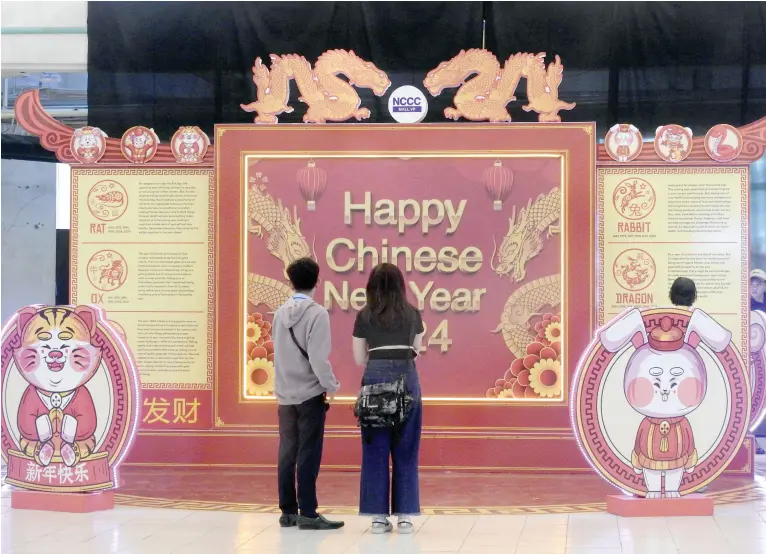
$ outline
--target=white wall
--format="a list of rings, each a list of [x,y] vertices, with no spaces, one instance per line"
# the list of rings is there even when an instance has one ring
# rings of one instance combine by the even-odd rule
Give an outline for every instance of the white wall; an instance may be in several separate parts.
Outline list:
[[[83,72],[87,70],[87,4],[86,0],[70,1],[3,0],[0,4],[0,24],[2,28],[1,44],[2,52],[2,72],[9,73],[22,71],[31,72]]]
[[[56,234],[56,174],[57,164],[4,159],[0,165],[0,205],[1,209],[0,218],[1,229],[0,236],[0,321],[6,321],[18,308],[31,304],[44,303],[55,304]]]

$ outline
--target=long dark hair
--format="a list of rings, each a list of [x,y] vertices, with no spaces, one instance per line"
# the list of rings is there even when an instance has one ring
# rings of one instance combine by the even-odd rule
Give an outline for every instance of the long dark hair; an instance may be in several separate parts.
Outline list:
[[[410,316],[410,306],[406,297],[405,281],[402,273],[397,266],[389,263],[382,263],[373,268],[366,287],[366,296],[367,304],[365,308],[365,314],[369,322],[381,324],[388,327],[400,325]]]

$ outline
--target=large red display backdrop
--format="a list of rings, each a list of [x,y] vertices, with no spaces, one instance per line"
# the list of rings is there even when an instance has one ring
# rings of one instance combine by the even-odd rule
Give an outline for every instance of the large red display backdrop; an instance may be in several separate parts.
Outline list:
[[[431,341],[419,362],[426,399],[425,434],[421,462],[426,468],[568,468],[576,449],[568,431],[567,396],[570,351],[576,357],[589,341],[594,241],[590,187],[595,169],[595,144],[593,124],[552,124],[505,127],[482,125],[270,127],[218,126],[216,133],[216,172],[219,195],[218,290],[239,291],[239,295],[218,293],[218,357],[214,408],[217,428],[258,431],[260,448],[249,453],[255,463],[273,464],[277,444],[275,404],[269,397],[269,353],[256,338],[269,331],[270,312],[290,294],[282,271],[292,258],[314,254],[322,266],[322,282],[317,299],[331,309],[334,349],[333,362],[343,387],[341,401],[331,410],[325,460],[330,467],[355,467],[359,460],[359,438],[349,406],[362,373],[350,360],[352,322],[365,297],[360,291],[375,260],[385,249],[405,272],[412,303],[420,304]],[[211,452],[218,462],[238,461],[238,454],[222,445]],[[357,252],[370,248],[360,264]]]

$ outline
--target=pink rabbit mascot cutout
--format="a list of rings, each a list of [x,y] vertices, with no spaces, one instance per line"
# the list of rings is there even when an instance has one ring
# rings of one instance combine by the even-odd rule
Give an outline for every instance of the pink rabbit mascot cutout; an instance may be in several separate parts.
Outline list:
[[[640,310],[632,309],[600,333],[600,340],[608,352],[616,352],[632,342],[636,348],[627,365],[624,381],[624,390],[628,402],[634,410],[645,416],[639,427],[631,460],[634,471],[643,475],[648,492],[646,499],[662,498],[662,478],[665,477],[665,497],[677,499],[684,472],[692,473],[698,461],[693,430],[686,416],[700,406],[706,394],[707,376],[703,360],[697,350],[700,341],[716,352],[724,352],[731,340],[731,333],[698,308],[693,311],[686,332],[672,324],[672,319],[666,316],[661,319],[660,325],[647,334]]]

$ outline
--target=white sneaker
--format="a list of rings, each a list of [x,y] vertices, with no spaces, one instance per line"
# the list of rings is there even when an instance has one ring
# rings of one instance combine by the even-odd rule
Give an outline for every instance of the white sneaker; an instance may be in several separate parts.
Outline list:
[[[393,531],[393,526],[391,522],[386,519],[384,520],[374,520],[371,527],[371,534],[384,534]]]
[[[397,525],[397,529],[399,534],[412,534],[414,530],[413,522],[407,517],[399,517]]]

